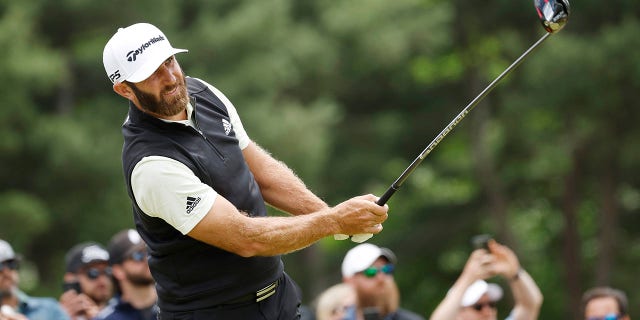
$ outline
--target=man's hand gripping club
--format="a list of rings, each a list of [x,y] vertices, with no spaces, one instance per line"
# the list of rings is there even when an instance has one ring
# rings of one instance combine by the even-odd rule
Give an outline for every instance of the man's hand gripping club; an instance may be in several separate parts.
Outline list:
[[[371,225],[371,224],[363,226],[368,228],[364,231],[347,232],[333,235],[335,240],[345,240],[351,238],[352,242],[360,243],[365,241],[369,239],[375,234],[381,232],[383,228],[381,223],[387,219],[388,205],[381,206],[377,204],[378,198],[372,195],[367,195],[365,196],[357,197],[353,199],[362,198],[368,200],[372,200],[377,208],[377,210],[371,210],[375,214],[379,214],[385,218],[378,223]],[[336,208],[346,203],[346,202],[336,206]],[[383,214],[379,213],[383,211]],[[371,230],[373,231],[366,231]]]

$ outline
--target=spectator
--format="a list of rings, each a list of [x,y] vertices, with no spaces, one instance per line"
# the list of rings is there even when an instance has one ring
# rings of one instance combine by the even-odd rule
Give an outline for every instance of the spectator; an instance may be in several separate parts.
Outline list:
[[[582,305],[584,317],[585,320],[630,320],[630,316],[628,314],[628,300],[626,295],[623,291],[609,287],[596,287],[586,291],[583,296],[582,301]]]
[[[157,297],[152,276],[147,261],[147,250],[145,244],[136,230],[126,229],[119,232],[112,237],[108,246],[113,277],[116,282],[117,293],[108,306],[99,313],[95,320],[156,320],[158,315]]]
[[[397,260],[395,255],[391,250],[368,243],[364,243],[357,246],[348,251],[342,263],[342,271],[343,281],[353,286],[357,292],[359,312],[366,319],[403,320],[415,320],[424,319],[423,317],[410,311],[400,308],[400,297],[398,288],[393,275]]]
[[[111,276],[111,268],[108,263],[109,259],[109,255],[105,248],[99,244],[92,242],[85,242],[77,245],[71,248],[67,253],[65,257],[66,263],[66,272],[64,275],[65,291],[60,298],[60,303],[73,320],[82,320],[94,318],[100,310],[107,306],[109,300],[113,294],[113,284]]]
[[[454,320],[497,319],[497,313],[496,302],[503,297],[503,290],[498,285],[486,283],[484,279],[499,275],[508,280],[515,303],[511,313],[508,319],[521,320],[530,320],[537,319],[543,298],[542,294],[532,278],[520,265],[517,257],[511,249],[498,243],[494,240],[489,240],[488,249],[477,249],[472,252],[461,274],[442,302],[438,305],[429,320]]]
[[[357,294],[354,288],[350,285],[346,283],[342,283],[331,286],[318,296],[316,306],[316,320],[358,320],[363,319],[362,314],[358,314],[357,301]]]
[[[124,142],[122,160],[127,191],[132,201],[133,215],[137,229],[149,248],[149,265],[157,283],[158,302],[161,320],[193,317],[202,318],[249,319],[260,317],[271,319],[290,319],[298,316],[301,298],[298,286],[284,271],[281,255],[304,248],[325,237],[340,234],[380,233],[389,207],[376,205],[377,196],[369,195],[356,196],[334,207],[330,207],[308,189],[290,168],[253,142],[244,129],[237,109],[217,88],[202,80],[186,76],[175,55],[186,50],[173,48],[168,39],[157,27],[147,23],[137,23],[118,30],[106,44],[103,53],[103,64],[114,91],[128,101],[128,117],[122,127]],[[272,217],[267,214],[267,204],[292,215]]]
[[[47,297],[30,297],[19,289],[19,274],[18,270],[21,258],[17,256],[9,243],[0,239],[0,320],[63,320],[70,319],[62,309],[55,299]]]

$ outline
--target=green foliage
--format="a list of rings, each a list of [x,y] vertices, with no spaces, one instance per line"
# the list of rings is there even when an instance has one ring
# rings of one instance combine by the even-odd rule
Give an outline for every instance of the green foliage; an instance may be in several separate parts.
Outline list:
[[[45,229],[53,218],[43,201],[36,196],[17,191],[6,191],[0,195],[0,219],[3,223],[0,232],[6,239],[12,239],[11,243],[15,250],[24,248],[32,241],[31,239],[36,236]]]
[[[120,158],[122,143],[120,127],[126,115],[127,102],[113,93],[100,61],[104,44],[117,28],[145,20],[160,26],[176,47],[190,49],[177,57],[186,74],[204,79],[221,89],[236,106],[251,137],[294,169],[312,189],[332,204],[361,193],[381,194],[457,113],[495,77],[543,33],[532,7],[526,3],[504,0],[482,2],[429,0],[305,1],[115,1],[102,3],[73,0],[0,2],[0,91],[2,114],[0,118],[0,238],[9,240],[28,260],[23,283],[28,292],[58,294],[64,252],[77,242],[91,240],[104,243],[119,229],[132,226],[130,202],[125,191]],[[545,296],[541,319],[567,318],[577,308],[569,303],[586,287],[606,283],[628,291],[634,315],[639,313],[640,292],[633,286],[640,255],[639,229],[640,187],[637,171],[639,160],[636,92],[640,84],[640,58],[634,49],[639,47],[640,5],[632,1],[584,1],[572,3],[572,18],[565,30],[553,36],[497,87],[422,163],[389,202],[391,210],[384,231],[370,241],[394,249],[400,260],[396,277],[406,307],[428,316],[457,277],[469,254],[469,238],[476,233],[492,233],[517,251],[523,265],[534,276]],[[285,256],[287,271],[300,283],[307,304],[325,287],[340,280],[339,267],[343,255],[354,244],[327,239],[310,248]],[[577,263],[566,261],[568,238],[575,229]],[[582,288],[568,287],[573,275]],[[510,306],[507,300],[500,307],[501,316]],[[606,231],[615,235],[611,242],[602,235]],[[575,209],[576,221],[569,219]]]

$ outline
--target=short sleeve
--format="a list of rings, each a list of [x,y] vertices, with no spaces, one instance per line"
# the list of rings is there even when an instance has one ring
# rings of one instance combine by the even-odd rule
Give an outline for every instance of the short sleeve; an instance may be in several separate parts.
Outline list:
[[[132,190],[137,204],[143,212],[149,216],[161,218],[183,234],[190,232],[207,214],[215,201],[217,194],[210,186],[202,183],[196,175],[186,166],[180,162],[170,158],[159,156],[144,157],[134,168],[131,177]]]

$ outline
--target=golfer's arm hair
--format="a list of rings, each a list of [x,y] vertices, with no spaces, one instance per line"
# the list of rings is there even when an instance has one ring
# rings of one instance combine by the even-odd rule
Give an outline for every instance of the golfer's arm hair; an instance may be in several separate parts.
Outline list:
[[[325,237],[339,232],[340,226],[333,215],[323,211],[292,217],[249,217],[244,213],[237,210],[235,206],[222,196],[218,195],[209,211],[202,219],[187,235],[195,239],[244,257],[261,256],[270,256],[288,253],[304,248]]]
[[[307,188],[303,181],[285,164],[271,156],[268,152],[253,142],[250,142],[248,146],[243,150],[244,157],[258,184],[261,190],[263,197],[268,204],[284,212],[295,215],[306,214],[313,212],[319,211],[328,207],[326,203]]]

